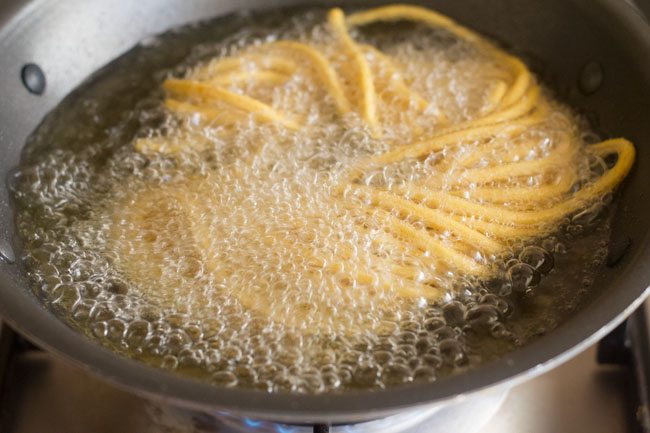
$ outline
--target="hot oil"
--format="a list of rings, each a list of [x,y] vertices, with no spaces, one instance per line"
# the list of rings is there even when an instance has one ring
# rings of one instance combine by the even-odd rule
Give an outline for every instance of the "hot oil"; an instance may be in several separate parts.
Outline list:
[[[338,119],[334,106],[305,75],[296,74],[280,87],[260,88],[246,84],[240,89],[280,109],[301,116],[310,127],[308,132],[289,132],[248,119],[231,128],[203,123],[193,116],[180,120],[163,110],[161,85],[166,76],[191,74],[208,59],[230,55],[271,40],[289,38],[322,43],[332,36],[321,26],[322,12],[308,12],[295,15],[240,16],[176,30],[138,47],[97,73],[51,113],[28,142],[15,195],[18,229],[25,243],[25,260],[36,294],[62,317],[94,339],[130,357],[223,386],[240,386],[280,392],[320,393],[353,388],[381,388],[412,381],[430,381],[471,368],[503,354],[558,326],[588,292],[607,251],[608,212],[602,205],[560,223],[555,231],[532,244],[511,243],[508,254],[483,258],[500,271],[486,282],[453,274],[441,277],[429,260],[384,240],[376,229],[359,229],[360,213],[335,194],[357,160],[389,150],[391,146],[434,134],[445,122],[453,124],[474,118],[485,109],[486,96],[504,72],[477,50],[442,33],[418,28],[372,31],[355,36],[393,56],[404,70],[404,80],[431,102],[423,114],[413,116],[413,103],[392,95],[381,114],[385,129],[381,139],[373,138],[366,124],[353,113]],[[390,277],[371,252],[379,242],[385,259],[416,265],[448,294],[436,299],[400,296],[376,282]],[[359,183],[390,188],[427,179],[440,154],[425,159],[392,164],[377,172],[365,171]],[[538,139],[534,157],[548,154],[567,133],[578,134],[588,130],[567,109],[555,104],[552,119],[517,139]],[[180,129],[186,133],[176,141],[187,148],[178,154],[136,153],[133,144],[136,138],[167,137]],[[574,156],[579,181],[597,174],[598,164],[580,153]],[[497,161],[531,157],[495,151],[472,163],[478,167]],[[454,159],[471,158],[477,143],[468,142],[451,151]],[[455,170],[453,166],[441,187],[450,190]],[[369,270],[373,283],[363,283],[356,273]],[[541,180],[533,177],[521,181],[529,185]],[[415,117],[415,126],[403,126]]]

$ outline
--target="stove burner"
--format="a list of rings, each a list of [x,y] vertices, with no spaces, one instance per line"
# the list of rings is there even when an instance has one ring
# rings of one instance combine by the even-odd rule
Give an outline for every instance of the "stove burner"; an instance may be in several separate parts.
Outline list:
[[[416,426],[425,422],[441,409],[437,407],[434,407],[405,413],[379,420],[344,426],[328,426],[324,425],[308,426],[294,426],[254,420],[246,418],[242,419],[228,415],[226,415],[220,420],[234,432],[247,432],[254,431],[262,433],[320,433],[324,432],[333,433],[344,433],[381,432],[389,433],[410,432]]]
[[[151,404],[152,418],[157,420],[162,431],[179,431],[191,433],[250,433],[254,432],[265,433],[353,433],[430,433],[434,431],[460,431],[470,433],[478,432],[500,408],[507,395],[507,391],[491,392],[445,404],[411,409],[396,415],[378,420],[348,425],[336,425],[332,426],[320,425],[290,425],[240,417],[226,412],[219,412],[212,414],[199,414],[181,409]],[[471,413],[471,417],[463,416]]]

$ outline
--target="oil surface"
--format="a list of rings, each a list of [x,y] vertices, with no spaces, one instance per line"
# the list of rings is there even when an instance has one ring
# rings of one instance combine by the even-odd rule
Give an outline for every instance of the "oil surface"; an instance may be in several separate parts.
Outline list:
[[[443,112],[451,125],[475,118],[485,107],[487,95],[503,72],[480,52],[440,32],[417,26],[372,29],[358,36],[398,60],[416,91],[432,103],[415,117],[412,104],[396,100],[383,111],[383,138],[375,139],[359,117],[334,118],[335,107],[307,77],[296,73],[281,87],[243,89],[281,109],[300,114],[311,127],[309,132],[292,133],[251,121],[240,121],[232,128],[172,116],[162,107],[161,83],[169,76],[192,76],[213,58],[241,52],[271,40],[290,38],[326,43],[329,34],[322,28],[323,12],[309,11],[293,15],[239,16],[175,30],[136,48],[100,71],[56,108],[28,141],[15,190],[18,229],[25,245],[24,258],[36,294],[65,320],[98,341],[127,356],[222,386],[250,387],[272,392],[322,393],[355,388],[379,388],[455,374],[499,356],[555,328],[575,308],[591,286],[607,252],[608,208],[600,205],[561,222],[551,234],[531,244],[511,243],[508,254],[483,258],[502,271],[488,282],[447,273],[442,278],[430,261],[407,249],[386,247],[385,256],[422,269],[421,281],[434,281],[443,297],[402,297],[392,290],[362,290],[353,276],[358,269],[370,269],[374,281],[385,277],[369,247],[382,240],[379,232],[358,230],[358,216],[331,197],[354,160],[388,150],[391,142],[410,142],[416,125],[421,136],[436,132]],[[552,120],[527,131],[519,140],[538,140],[534,156],[545,155],[568,133],[589,139],[593,135],[569,110],[554,102]],[[433,161],[426,160],[363,173],[363,184],[386,187],[423,180]],[[182,152],[137,152],[133,144],[141,140],[169,139],[182,130]],[[601,162],[577,154],[574,166],[581,180],[597,175]],[[323,259],[338,266],[335,273],[313,273],[314,261]],[[459,158],[470,155],[476,143],[465,143],[456,150]],[[488,157],[506,163],[511,156],[495,152]],[[534,177],[521,181],[530,184],[539,180]]]

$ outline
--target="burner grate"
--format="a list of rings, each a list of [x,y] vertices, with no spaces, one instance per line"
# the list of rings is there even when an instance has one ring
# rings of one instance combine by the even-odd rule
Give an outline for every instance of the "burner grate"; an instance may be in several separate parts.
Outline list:
[[[188,433],[187,426],[195,426],[196,430],[191,430],[192,433],[212,432],[217,433],[305,433],[319,432],[336,433],[430,433],[434,431],[461,431],[465,433],[478,432],[493,416],[500,408],[507,395],[507,391],[490,392],[450,404],[415,408],[390,417],[367,422],[347,425],[291,425],[238,417],[237,415],[225,412],[219,412],[211,414],[200,414],[173,407],[151,405],[153,416],[165,431]],[[462,416],[470,412],[472,417]]]

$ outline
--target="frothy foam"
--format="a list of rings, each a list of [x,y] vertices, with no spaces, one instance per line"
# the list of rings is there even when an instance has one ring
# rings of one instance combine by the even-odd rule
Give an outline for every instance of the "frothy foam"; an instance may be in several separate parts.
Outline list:
[[[443,127],[474,119],[490,107],[490,96],[506,74],[500,65],[476,49],[441,32],[417,27],[404,39],[399,32],[363,33],[354,36],[390,55],[396,64],[391,66],[370,49],[365,52],[380,87],[382,136],[377,139],[357,114],[337,115],[335,103],[306,67],[271,86],[233,79],[228,89],[254,97],[309,126],[296,132],[263,123],[238,112],[212,122],[192,114],[181,118],[164,111],[156,94],[139,102],[137,107],[110,127],[106,138],[75,136],[71,145],[65,133],[53,134],[52,146],[21,168],[22,180],[17,189],[18,228],[26,243],[26,257],[35,287],[45,300],[103,343],[144,361],[227,386],[255,387],[267,391],[317,393],[349,388],[380,388],[411,381],[431,381],[442,375],[461,371],[524,341],[534,327],[553,327],[555,318],[523,326],[509,323],[519,298],[529,296],[553,268],[556,253],[566,247],[555,237],[546,237],[533,246],[516,240],[492,255],[470,245],[467,254],[499,271],[489,282],[457,272],[412,245],[404,244],[381,228],[390,214],[368,206],[368,197],[341,190],[356,163],[422,137],[431,137]],[[411,159],[364,171],[354,183],[398,192],[405,185],[430,183],[461,198],[471,195],[477,184],[462,177],[484,167],[549,157],[569,138],[580,137],[585,128],[567,109],[550,101],[552,116],[511,138],[499,137],[465,142],[422,159]],[[291,38],[317,44],[335,65],[347,61],[334,48],[318,14],[309,13],[281,27],[250,27],[236,41],[200,47],[197,53],[219,53],[221,57],[257,54],[263,42]],[[580,150],[569,155],[576,185],[586,182],[608,166]],[[585,227],[598,227],[598,240],[607,235],[596,217],[603,205],[598,203],[569,222],[560,222],[572,238]],[[537,174],[495,179],[491,187],[529,187],[549,180]],[[435,231],[413,218],[413,227],[436,235],[444,244],[455,245],[461,242],[453,232]],[[137,137],[147,145],[146,156],[134,150],[132,141],[123,139],[135,118],[140,124]],[[184,74],[195,77],[218,64],[218,60],[197,64],[191,56]],[[515,211],[528,208],[515,198],[503,204]],[[353,98],[359,90],[343,76],[346,93]],[[406,83],[416,93],[405,98],[400,83]],[[243,66],[248,73],[259,72],[254,61]],[[549,276],[562,294],[563,280]],[[549,305],[555,302],[537,294],[535,298]],[[157,52],[165,42],[145,48]],[[428,102],[423,110],[418,97]],[[46,135],[34,141],[49,142]]]

